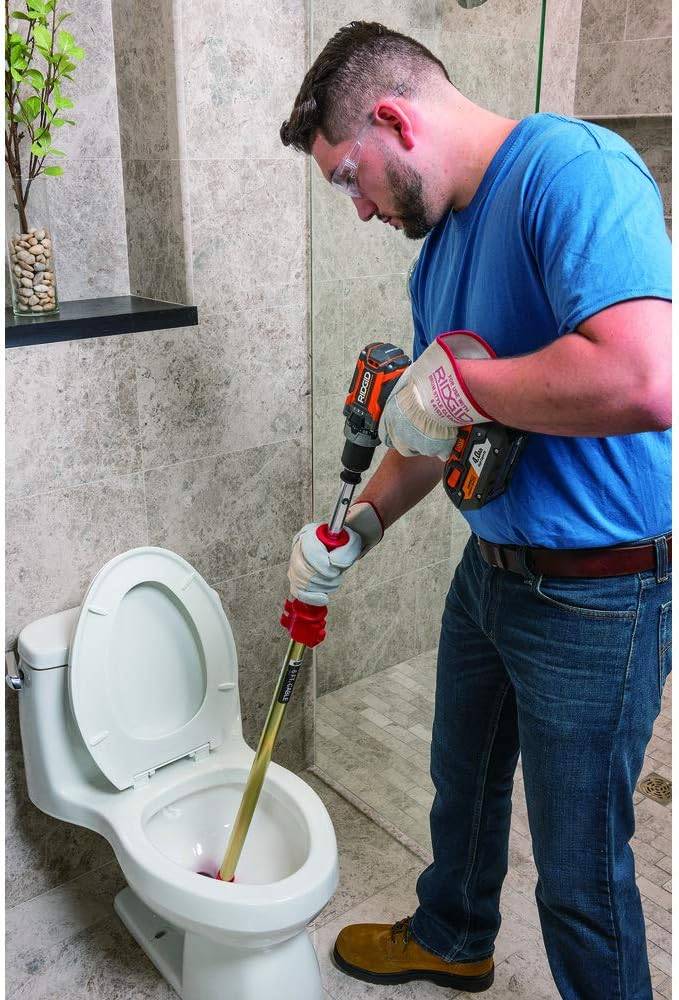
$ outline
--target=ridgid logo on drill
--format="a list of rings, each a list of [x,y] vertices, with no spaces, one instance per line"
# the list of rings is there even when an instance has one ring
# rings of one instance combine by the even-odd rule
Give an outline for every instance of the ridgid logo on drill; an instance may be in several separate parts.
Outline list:
[[[433,392],[431,404],[436,413],[445,419],[451,419],[460,426],[473,422],[468,407],[468,401],[461,393],[457,384],[448,376],[444,367],[440,366],[431,373],[430,382]]]
[[[364,403],[367,396],[372,376],[370,372],[366,371],[363,376],[357,399],[359,403]]]

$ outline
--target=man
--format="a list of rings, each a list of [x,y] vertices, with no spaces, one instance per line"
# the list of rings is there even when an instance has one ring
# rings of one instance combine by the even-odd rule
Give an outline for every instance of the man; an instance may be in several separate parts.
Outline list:
[[[436,794],[430,815],[434,862],[418,879],[419,909],[402,922],[344,927],[337,940],[334,960],[350,975],[376,983],[426,979],[471,992],[491,986],[502,882],[506,873],[513,775],[520,750],[537,875],[536,897],[551,972],[563,998],[651,998],[643,918],[629,842],[634,830],[633,795],[669,668],[670,588],[670,252],[657,185],[634,150],[610,131],[555,115],[538,115],[516,122],[474,105],[453,87],[441,62],[415,41],[376,24],[354,22],[333,36],[308,73],[281,133],[282,141],[312,155],[325,178],[350,195],[362,222],[375,218],[424,241],[410,284],[414,325],[414,362],[386,405],[379,432],[390,450],[349,515],[350,542],[328,554],[309,524],[295,536],[289,572],[292,594],[311,603],[326,603],[347,568],[437,484],[460,425],[491,419],[529,433],[507,493],[466,516],[473,532],[446,599],[440,638],[431,767]],[[476,336],[442,336],[457,329]]]

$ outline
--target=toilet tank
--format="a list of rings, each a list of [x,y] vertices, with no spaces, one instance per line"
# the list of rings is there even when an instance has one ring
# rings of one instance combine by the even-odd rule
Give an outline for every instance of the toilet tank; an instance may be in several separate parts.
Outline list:
[[[25,627],[19,635],[18,645],[19,667],[23,676],[23,684],[18,692],[20,725],[29,797],[39,809],[57,818],[72,821],[69,806],[74,791],[85,783],[100,786],[104,780],[84,744],[72,714],[68,688],[68,648],[78,619],[79,608],[73,608],[40,619]]]

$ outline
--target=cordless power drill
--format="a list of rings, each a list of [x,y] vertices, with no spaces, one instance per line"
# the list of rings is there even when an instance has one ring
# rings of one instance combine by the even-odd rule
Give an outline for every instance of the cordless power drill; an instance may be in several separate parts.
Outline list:
[[[397,381],[411,362],[401,349],[386,343],[371,343],[361,352],[350,385],[343,412],[346,418],[344,432],[346,439],[342,456],[343,470],[339,476],[348,487],[340,495],[330,526],[341,524],[339,518],[347,509],[356,485],[361,481],[360,473],[369,467],[375,448],[379,444],[378,425],[386,402]],[[506,490],[525,442],[525,433],[493,422],[461,426],[450,455],[445,464],[442,479],[445,491],[455,506],[462,511],[478,509],[498,497]]]

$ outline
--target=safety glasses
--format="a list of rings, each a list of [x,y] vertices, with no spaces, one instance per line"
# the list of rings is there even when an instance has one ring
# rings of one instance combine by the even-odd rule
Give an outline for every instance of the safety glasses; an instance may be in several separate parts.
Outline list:
[[[348,152],[341,160],[331,176],[331,182],[332,186],[343,192],[353,199],[360,199],[364,197],[358,186],[357,175],[362,147],[361,138],[371,123],[367,123],[359,132],[355,142]]]

